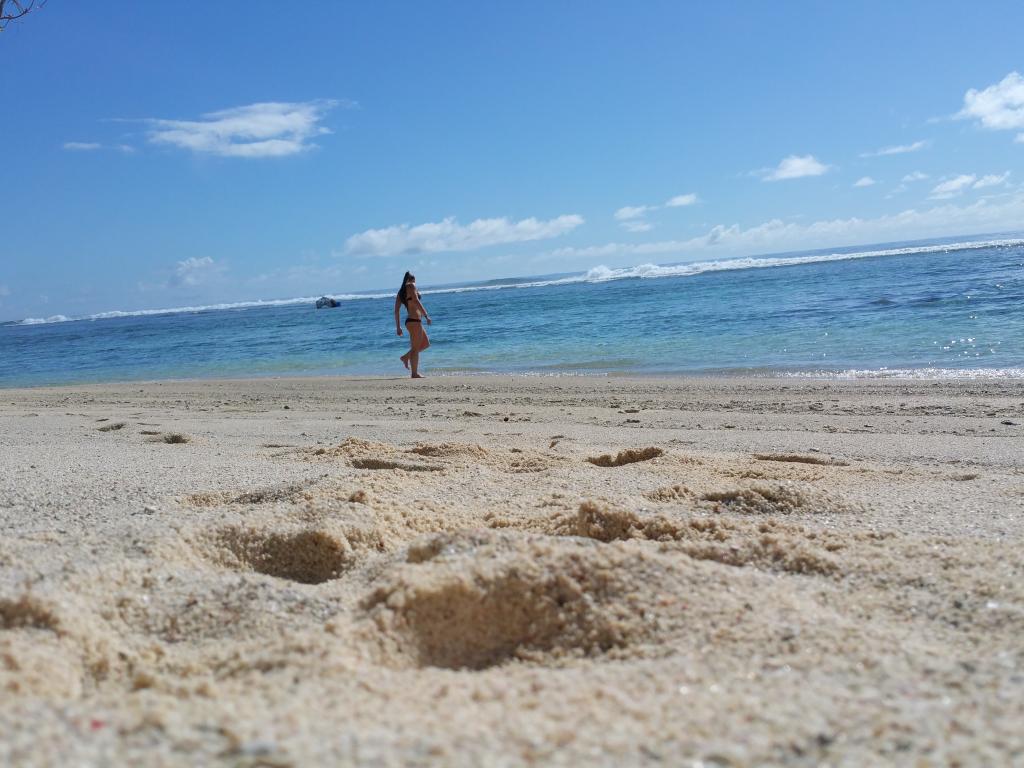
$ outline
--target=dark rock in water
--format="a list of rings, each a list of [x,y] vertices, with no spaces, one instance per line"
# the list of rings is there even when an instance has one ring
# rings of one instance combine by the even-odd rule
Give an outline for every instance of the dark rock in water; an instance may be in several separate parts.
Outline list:
[[[332,298],[324,296],[317,300],[315,305],[317,309],[328,308],[336,308],[341,304],[336,300]]]

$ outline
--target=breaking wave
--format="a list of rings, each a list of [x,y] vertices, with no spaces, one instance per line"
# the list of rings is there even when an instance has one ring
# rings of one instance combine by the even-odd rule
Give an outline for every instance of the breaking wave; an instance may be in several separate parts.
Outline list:
[[[877,257],[955,252],[1024,245],[1024,239],[1016,238],[926,245],[858,251],[771,257],[746,257],[680,264],[659,265],[648,263],[626,268],[595,267],[584,273],[548,279],[544,278],[517,280],[513,279],[461,286],[424,289],[423,294],[440,294],[543,287],[583,283],[599,283],[617,280],[692,276],[709,272],[729,271],[779,267]],[[57,315],[46,318],[28,318],[21,321],[21,325],[30,325],[127,317],[196,313],[209,311],[275,307],[315,303],[318,297],[298,297],[284,299],[258,300],[172,308],[126,311],[108,311],[80,317]],[[342,302],[390,298],[396,294],[390,292],[326,295]]]

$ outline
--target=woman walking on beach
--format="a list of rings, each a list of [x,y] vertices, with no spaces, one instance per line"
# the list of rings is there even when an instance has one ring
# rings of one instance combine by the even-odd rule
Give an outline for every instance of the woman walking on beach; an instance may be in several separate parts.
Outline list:
[[[415,285],[415,276],[407,271],[404,276],[402,286],[396,297],[394,308],[394,315],[397,335],[403,335],[400,320],[400,305],[405,305],[407,312],[405,324],[410,336],[410,350],[400,358],[407,369],[411,369],[411,378],[422,378],[418,371],[420,353],[431,345],[421,320],[425,319],[427,324],[431,324],[431,320],[425,309]]]

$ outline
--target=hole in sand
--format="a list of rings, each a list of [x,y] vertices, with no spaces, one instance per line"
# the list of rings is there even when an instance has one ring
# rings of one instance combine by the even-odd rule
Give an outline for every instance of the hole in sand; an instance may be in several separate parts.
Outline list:
[[[120,430],[126,426],[126,422],[119,422],[106,425],[102,427],[98,428],[98,431],[104,432],[108,432]]]
[[[227,491],[200,492],[188,495],[184,499],[191,505],[201,507],[217,506],[223,504],[248,504],[253,505],[283,502],[289,502],[296,503],[311,500],[312,496],[308,489],[316,484],[316,480],[283,484],[239,493]]]
[[[146,438],[146,442],[173,444],[185,444],[191,442],[191,437],[182,433],[164,433],[156,432],[153,436]]]
[[[481,670],[515,660],[541,662],[598,655],[626,647],[650,631],[650,619],[645,617],[637,587],[640,577],[635,556],[605,550],[587,542],[569,543],[553,549],[548,541],[488,540],[477,532],[461,545],[449,536],[427,548],[440,551],[436,557],[413,557],[418,564],[408,566],[390,583],[377,589],[364,603],[377,630],[384,633],[384,645],[401,661],[424,667]]]
[[[358,469],[377,470],[427,471],[440,471],[444,468],[437,466],[429,465],[375,458],[355,458],[351,460],[351,466]]]
[[[628,449],[620,451],[617,455],[606,454],[595,457],[588,457],[587,461],[599,467],[616,467],[638,462],[647,461],[662,456],[665,452],[660,448],[652,447],[641,449]]]
[[[553,534],[582,536],[605,542],[635,539],[675,543],[681,551],[695,559],[708,560],[739,567],[750,565],[760,568],[794,573],[823,575],[836,573],[839,567],[829,553],[841,547],[826,536],[808,532],[796,526],[789,526],[768,520],[757,524],[703,517],[671,518],[659,515],[641,515],[629,510],[615,508],[591,501],[581,503],[575,517],[561,520],[552,530]]]
[[[410,452],[421,456],[442,458],[463,457],[481,459],[488,455],[488,451],[479,445],[471,444],[444,443],[440,444],[421,444],[411,448]]]
[[[318,584],[336,578],[353,564],[352,548],[346,539],[321,530],[275,531],[230,527],[219,530],[209,541],[213,549],[212,558],[221,564],[240,569],[249,569],[271,576],[308,584]]]
[[[524,456],[509,460],[503,468],[506,471],[513,474],[523,474],[541,472],[551,468],[555,463],[542,457],[534,456]]]
[[[746,488],[736,488],[719,491],[710,491],[700,495],[700,500],[714,503],[716,509],[745,514],[787,514],[810,511],[820,511],[823,506],[828,507],[827,500],[816,498],[794,487],[786,485],[767,486],[763,485],[757,485]]]
[[[831,458],[793,454],[755,454],[754,458],[761,461],[767,461],[797,463],[818,465],[837,466],[849,466],[848,462]]]
[[[0,629],[6,630],[24,628],[50,630],[56,632],[59,628],[59,621],[52,609],[30,595],[26,594],[16,599],[0,599]]]
[[[239,494],[229,501],[233,504],[262,504],[287,501],[294,502],[308,500],[312,498],[307,489],[316,483],[312,482],[299,482],[253,490]]]
[[[652,501],[667,502],[683,499],[689,500],[694,498],[694,493],[684,485],[677,484],[672,486],[662,487],[645,493],[644,496]]]

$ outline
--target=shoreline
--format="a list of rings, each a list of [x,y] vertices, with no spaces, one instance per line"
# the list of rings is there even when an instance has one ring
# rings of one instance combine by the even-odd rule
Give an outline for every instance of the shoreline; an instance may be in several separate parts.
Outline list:
[[[891,382],[940,382],[989,381],[1024,382],[1024,367],[1011,366],[1000,368],[909,368],[849,369],[842,371],[817,371],[804,370],[788,372],[780,369],[709,369],[705,371],[676,372],[596,371],[553,371],[531,370],[502,372],[442,371],[425,374],[425,379],[484,381],[516,378],[527,379],[612,379],[620,381],[674,380],[683,381],[766,381],[789,382],[811,381],[830,382],[884,381]],[[378,380],[387,381],[410,378],[397,372],[393,375],[382,373],[355,374],[301,373],[292,375],[278,373],[244,376],[178,377],[162,379],[132,379],[28,384],[7,384],[0,382],[0,392],[40,389],[79,389],[89,387],[119,387],[167,384],[276,381],[310,381],[333,380],[341,382]]]

